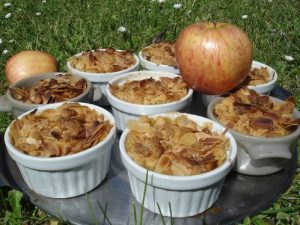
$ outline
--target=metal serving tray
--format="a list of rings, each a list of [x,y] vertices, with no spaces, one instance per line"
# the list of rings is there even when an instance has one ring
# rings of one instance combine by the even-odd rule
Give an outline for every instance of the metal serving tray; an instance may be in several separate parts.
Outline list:
[[[30,202],[49,213],[57,217],[61,217],[73,224],[95,224],[95,218],[98,224],[109,224],[108,222],[104,223],[104,216],[100,209],[98,202],[105,208],[107,216],[113,225],[129,225],[134,224],[134,213],[133,206],[135,206],[137,211],[137,217],[139,222],[140,205],[132,196],[126,171],[120,159],[118,143],[120,135],[119,133],[113,148],[109,173],[106,178],[100,185],[90,192],[85,195],[67,199],[54,199],[41,196],[30,190],[22,178],[17,166],[7,153],[3,139],[3,134],[0,134],[0,182],[17,189],[23,192],[25,196]],[[153,225],[168,224],[179,225],[183,224],[188,225],[198,225],[205,224],[209,225],[222,224],[234,224],[241,221],[244,217],[254,215],[267,208],[289,187],[294,177],[297,165],[297,150],[286,167],[278,173],[266,176],[249,176],[237,173],[233,171],[227,176],[224,186],[216,203],[207,211],[197,216],[185,218],[172,218],[165,217],[163,222],[161,216],[144,209],[143,220],[143,225]],[[199,94],[194,94],[191,108],[189,112],[195,114],[205,116],[205,110],[202,106],[201,98]],[[290,94],[283,89],[277,86],[271,93],[271,95],[279,98],[284,99]]]

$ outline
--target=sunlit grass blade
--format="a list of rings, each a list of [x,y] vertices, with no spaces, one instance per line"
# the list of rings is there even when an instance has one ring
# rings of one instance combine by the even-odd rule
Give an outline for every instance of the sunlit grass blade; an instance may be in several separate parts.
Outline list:
[[[157,204],[157,205],[159,212],[161,220],[163,225],[166,225],[164,218],[164,216],[162,214],[161,209],[158,203]]]
[[[134,203],[133,205],[133,211],[134,221],[134,225],[137,225],[137,216],[136,207]]]
[[[97,203],[104,217],[103,224],[104,225],[106,220],[107,220],[110,225],[112,225],[112,224],[108,217],[107,216],[107,203],[106,201],[105,208],[104,210],[100,202],[98,200]]]
[[[171,220],[170,224],[171,223],[170,225],[174,225],[175,221],[172,214],[172,209],[170,201],[168,204],[169,204],[170,220]]]
[[[0,189],[1,204],[1,205],[4,209],[6,212],[7,208],[7,207],[3,192],[3,191],[4,190]],[[1,212],[0,215],[2,214]]]
[[[143,195],[142,203],[140,211],[140,225],[143,225],[143,213],[145,201],[145,198],[147,189],[148,181],[148,171],[149,173],[148,169],[146,173],[145,183]]]
[[[85,193],[86,198],[88,206],[89,212],[93,221],[93,224],[96,225],[97,225],[97,222],[96,215],[91,202],[87,193]]]

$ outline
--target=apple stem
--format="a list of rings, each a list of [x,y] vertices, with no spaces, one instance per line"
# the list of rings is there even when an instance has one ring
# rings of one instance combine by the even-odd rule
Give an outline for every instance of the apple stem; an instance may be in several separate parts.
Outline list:
[[[215,29],[217,26],[217,22],[212,22]]]

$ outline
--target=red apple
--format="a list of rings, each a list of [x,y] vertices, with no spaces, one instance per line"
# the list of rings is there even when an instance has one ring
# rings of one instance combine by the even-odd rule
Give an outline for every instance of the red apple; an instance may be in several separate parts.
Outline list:
[[[175,49],[176,60],[179,68],[180,73],[188,85],[195,90],[205,94],[212,94],[214,95],[223,94],[238,86],[246,77],[251,68],[252,60],[252,45],[246,33],[236,26],[231,24],[218,22],[217,23],[209,22],[202,22],[190,25],[183,29],[179,35],[176,42]]]

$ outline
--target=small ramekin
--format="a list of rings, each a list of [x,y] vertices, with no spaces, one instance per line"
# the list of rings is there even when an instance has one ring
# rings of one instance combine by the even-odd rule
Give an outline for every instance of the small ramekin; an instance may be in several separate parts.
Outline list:
[[[178,74],[180,74],[179,68],[167,65],[159,64],[154,63],[144,58],[144,57],[141,50],[138,55],[140,60],[141,65],[145,70],[158,71],[168,72]]]
[[[11,94],[9,90],[8,90],[5,95],[0,96],[0,111],[11,112],[12,112],[15,118],[24,113],[28,111],[36,108],[45,104],[31,104],[20,101],[14,98]],[[56,72],[54,73],[49,73],[41,74],[25,78],[16,82],[9,87],[13,88],[17,88],[16,87],[20,88],[24,87],[28,88],[38,84],[40,80],[45,79],[56,78],[57,76],[58,75],[63,74],[63,75],[67,73],[63,72]],[[91,82],[85,78],[81,76],[77,75],[73,75],[74,77],[85,80],[87,84],[87,87],[85,91],[79,95],[74,98],[70,99],[68,99],[68,101],[75,102],[83,102],[90,103],[92,102],[93,94],[93,90]]]
[[[179,76],[179,75],[167,72],[153,71],[138,71],[124,74],[118,77],[113,79],[107,84],[106,88],[107,98],[112,107],[112,111],[117,123],[117,128],[122,131],[125,130],[128,120],[132,119],[136,119],[142,115],[146,115],[150,116],[155,114],[169,112],[174,111],[178,111],[185,112],[191,101],[193,92],[192,89],[189,89],[187,95],[178,101],[173,102],[169,103],[152,105],[146,105],[130,103],[119,99],[112,94],[110,90],[110,84],[122,84],[127,81],[137,80],[141,80],[149,78],[158,79],[161,77],[165,77],[174,78]]]
[[[251,175],[266,175],[275,173],[279,171],[284,168],[292,157],[292,155],[296,148],[295,144],[300,135],[300,125],[296,130],[290,134],[282,137],[256,137],[248,135],[243,134],[232,129],[230,131],[234,137],[237,143],[238,151],[237,157],[236,164],[234,168],[237,172],[244,174]],[[215,105],[221,102],[223,98],[219,97],[212,100],[208,106],[207,111],[207,117],[212,120],[220,123],[216,117],[213,112]],[[300,118],[300,112],[295,109],[294,110],[293,114],[295,118]],[[281,102],[283,101],[276,98],[270,97],[272,101],[277,102]]]
[[[95,103],[101,106],[105,106],[109,105],[106,95],[106,84],[112,79],[117,77],[122,74],[134,71],[138,71],[140,62],[138,55],[133,54],[135,59],[135,64],[128,68],[124,70],[119,71],[110,73],[94,73],[81,71],[72,67],[71,63],[67,60],[67,68],[69,73],[82,76],[91,81],[94,87],[94,97],[93,99]],[[83,54],[83,52],[79,53],[74,56],[77,57]],[[104,49],[97,49],[100,50],[106,50]],[[124,51],[122,50],[116,50],[119,51]]]
[[[116,134],[115,120],[111,114],[103,108],[90,104],[84,103],[80,103],[104,115],[105,119],[108,119],[113,126],[108,135],[101,142],[90,148],[75,154],[66,156],[46,158],[27,155],[18,150],[11,144],[9,134],[11,124],[6,130],[4,139],[7,150],[9,154],[16,163],[26,184],[27,184],[30,189],[43,196],[54,198],[68,198],[84,194],[98,186],[105,177],[109,168],[111,148],[114,142]],[[39,107],[37,111],[56,108],[64,103],[56,103]],[[21,118],[30,112],[26,112],[17,118]]]
[[[278,79],[278,75],[276,71],[274,69],[267,65],[260,62],[256,61],[253,60],[252,64],[251,69],[255,68],[259,68],[266,67],[268,70],[270,77],[270,81],[266,83],[254,86],[246,86],[250,89],[251,89],[255,90],[258,93],[265,94],[269,94],[270,91],[275,87],[277,79]]]
[[[268,70],[270,77],[270,81],[266,83],[254,86],[246,86],[250,89],[254,90],[258,93],[263,94],[269,94],[269,93],[275,86],[278,78],[278,74],[277,73],[274,69],[267,65],[257,61],[253,60],[252,63],[251,69],[258,68],[266,67]],[[202,97],[202,101],[206,108],[208,106],[211,101],[217,97],[219,97],[219,95],[207,95],[203,94]]]
[[[236,159],[237,149],[236,143],[232,135],[227,131],[225,135],[230,141],[230,145],[225,162],[220,166],[215,169],[208,172],[197,175],[189,176],[175,176],[162,174],[148,170],[148,181],[146,189],[144,207],[153,212],[160,214],[159,207],[163,216],[171,216],[171,212],[173,217],[185,217],[197,215],[211,207],[216,201],[223,186],[223,183],[226,176],[231,170]],[[122,161],[128,173],[132,193],[138,202],[142,203],[144,192],[147,170],[139,165],[129,157],[125,148],[125,141],[130,130],[126,129],[121,136],[119,144]],[[212,130],[221,133],[226,129],[216,122],[200,116],[189,114],[184,114],[190,119],[200,125],[204,123],[211,122],[213,125]],[[182,114],[180,113],[166,113],[158,115],[162,116],[174,118]],[[171,207],[171,211],[170,210],[169,203]]]

